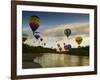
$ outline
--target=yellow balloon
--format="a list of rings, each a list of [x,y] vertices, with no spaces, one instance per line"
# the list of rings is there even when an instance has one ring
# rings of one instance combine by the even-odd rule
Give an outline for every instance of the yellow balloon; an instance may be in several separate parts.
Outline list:
[[[39,26],[40,22],[40,19],[39,18],[35,16],[31,16],[29,20],[29,23],[38,24]]]
[[[75,39],[78,44],[81,44],[83,40],[84,39],[80,36],[77,36]]]

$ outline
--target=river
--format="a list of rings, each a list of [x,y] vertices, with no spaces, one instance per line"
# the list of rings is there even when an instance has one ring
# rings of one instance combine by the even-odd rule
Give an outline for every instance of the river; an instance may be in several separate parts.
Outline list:
[[[79,56],[75,55],[63,54],[59,54],[53,53],[55,54],[51,53],[42,53],[44,54],[40,57],[37,57],[33,59],[33,62],[38,63],[44,68],[55,67],[61,67],[74,66],[85,66],[89,65],[89,56]]]

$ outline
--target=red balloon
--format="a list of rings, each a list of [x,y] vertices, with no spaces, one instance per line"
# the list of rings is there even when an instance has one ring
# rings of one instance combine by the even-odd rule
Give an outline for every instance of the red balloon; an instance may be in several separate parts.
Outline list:
[[[23,36],[22,41],[23,43],[28,39],[24,37]]]

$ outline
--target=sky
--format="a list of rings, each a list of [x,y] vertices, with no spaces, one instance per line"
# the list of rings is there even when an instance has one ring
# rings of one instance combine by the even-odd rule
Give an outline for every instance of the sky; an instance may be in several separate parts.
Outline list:
[[[22,29],[24,34],[27,34],[27,41],[24,43],[31,45],[43,45],[43,43],[46,43],[46,47],[52,47],[57,48],[56,44],[59,43],[63,48],[63,43],[70,44],[73,46],[71,47],[76,47],[79,45],[75,42],[75,38],[76,36],[80,36],[84,39],[83,40],[81,44],[81,46],[85,46],[89,45],[89,14],[75,13],[68,13],[52,12],[45,12],[29,11],[22,11]],[[36,31],[40,32],[40,36],[44,39],[43,40],[41,43],[39,40],[36,40],[29,25],[29,20],[30,16],[34,16],[32,15],[38,16],[40,19],[40,25],[38,29]],[[68,28],[71,29],[71,34],[68,39],[67,37],[64,33],[64,30]]]

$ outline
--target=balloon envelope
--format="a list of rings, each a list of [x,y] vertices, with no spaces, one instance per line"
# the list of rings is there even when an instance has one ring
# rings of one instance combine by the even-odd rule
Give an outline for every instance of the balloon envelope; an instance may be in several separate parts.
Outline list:
[[[70,49],[72,48],[71,44],[67,44],[69,45],[65,45],[64,48],[65,50]]]
[[[40,38],[40,41],[43,41],[43,38]]]
[[[60,47],[60,44],[57,44],[58,47]]]
[[[81,36],[77,36],[75,39],[78,44],[82,44],[80,43],[84,40],[83,39]]]
[[[72,48],[71,44],[66,45],[68,46],[68,49],[71,49]]]
[[[40,24],[40,18],[37,16],[31,16],[29,20],[29,25],[33,32],[34,33],[38,28]]]
[[[34,35],[34,37],[38,40],[40,37],[40,32],[35,32]]]
[[[44,43],[44,47],[46,44],[47,43]]]
[[[64,32],[67,37],[69,37],[71,34],[71,29],[65,29]]]
[[[60,46],[59,50],[61,51],[62,49]]]
[[[64,48],[66,51],[68,49],[67,45],[65,45]]]

